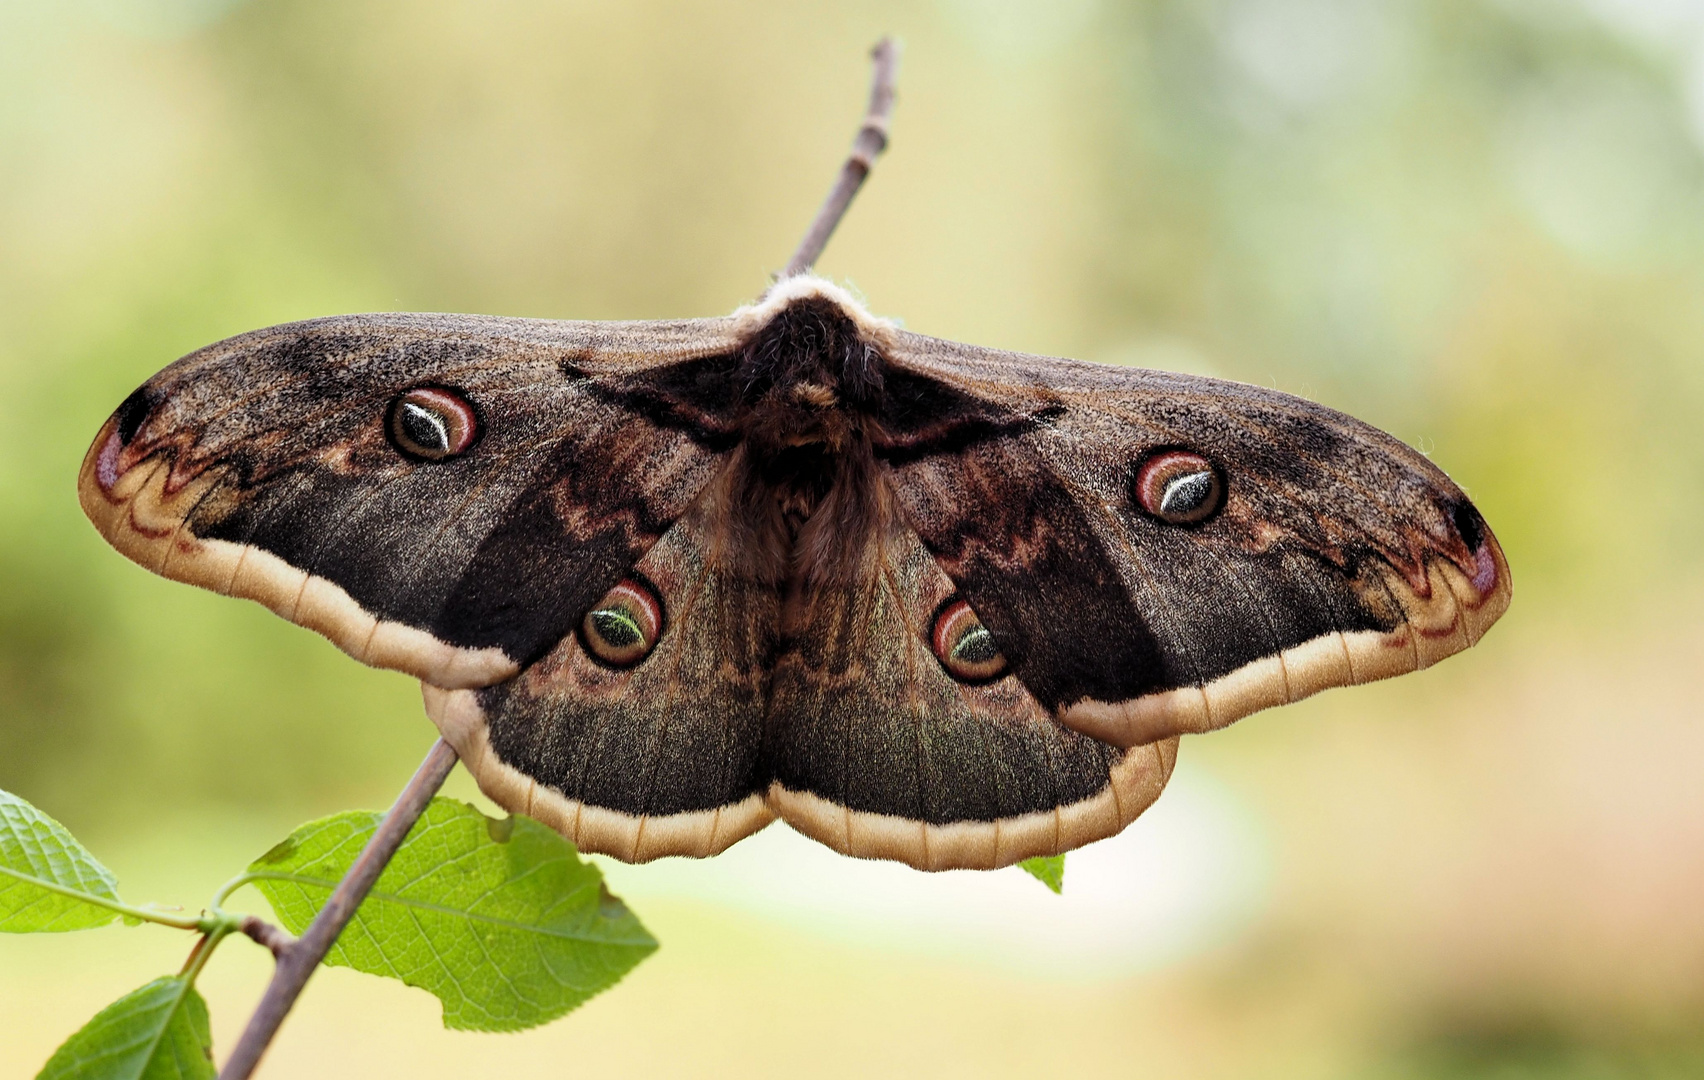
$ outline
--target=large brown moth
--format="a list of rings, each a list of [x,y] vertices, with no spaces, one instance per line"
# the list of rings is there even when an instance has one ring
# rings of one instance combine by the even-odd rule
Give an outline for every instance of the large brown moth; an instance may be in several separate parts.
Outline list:
[[[1496,540],[1464,493],[1418,452],[1349,416],[1273,390],[1205,378],[1003,352],[908,333],[807,270],[885,142],[895,51],[878,44],[870,109],[837,185],[782,278],[757,302],[721,319],[603,323],[424,314],[371,314],[320,319],[242,334],[181,358],[127,397],[98,433],[79,474],[82,508],[115,548],[158,574],[260,602],[367,663],[421,678],[427,712],[494,802],[552,825],[582,849],[633,861],[714,854],[777,819],[839,851],[932,869],[995,868],[1117,834],[1153,802],[1170,776],[1180,738],[1325,689],[1415,671],[1476,642],[1510,602],[1510,573]]]
[[[1160,794],[1180,738],[1322,690],[1417,670],[1476,642],[1510,602],[1510,573],[1496,540],[1464,493],[1420,453],[1348,416],[1274,390],[1206,378],[1009,353],[925,337],[876,317],[834,283],[801,274],[726,318],[610,323],[379,313],[320,319],[247,333],[187,355],[133,392],[99,431],[79,476],[83,509],[119,551],[158,574],[261,602],[364,662],[421,678],[428,713],[495,802],[551,824],[583,849],[631,861],[714,854],[778,818],[838,851],[931,869],[993,867],[1074,848],[1121,831]]]

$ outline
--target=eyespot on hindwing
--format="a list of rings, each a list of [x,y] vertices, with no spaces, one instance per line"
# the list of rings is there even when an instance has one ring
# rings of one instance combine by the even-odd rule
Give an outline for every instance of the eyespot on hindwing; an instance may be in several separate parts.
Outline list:
[[[1008,664],[992,634],[966,601],[956,597],[948,600],[937,613],[931,632],[931,649],[948,673],[959,682],[976,684],[989,682],[1005,674]]]
[[[663,629],[663,613],[660,599],[648,584],[629,577],[613,588],[587,613],[580,627],[581,642],[589,656],[606,666],[619,669],[633,667],[645,659],[655,647]]]

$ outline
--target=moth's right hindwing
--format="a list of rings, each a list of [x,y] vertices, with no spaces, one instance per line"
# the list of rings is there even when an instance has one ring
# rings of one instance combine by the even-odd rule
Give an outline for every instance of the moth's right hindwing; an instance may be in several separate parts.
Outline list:
[[[1159,796],[1175,763],[1176,739],[1124,749],[1068,729],[1015,677],[955,678],[937,627],[954,614],[955,588],[909,527],[899,526],[872,547],[869,574],[854,587],[823,590],[800,625],[788,629],[773,675],[770,705],[771,804],[790,826],[848,855],[898,860],[924,870],[1001,867],[1032,856],[1057,854],[1120,832]]]

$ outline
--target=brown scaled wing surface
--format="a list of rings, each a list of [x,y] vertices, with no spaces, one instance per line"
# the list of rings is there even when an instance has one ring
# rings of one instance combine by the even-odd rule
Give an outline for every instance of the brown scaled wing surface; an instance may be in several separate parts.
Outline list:
[[[1181,734],[1214,730],[1261,708],[1293,702],[1327,687],[1360,683],[1417,670],[1476,642],[1510,602],[1510,576],[1500,546],[1464,493],[1422,455],[1365,423],[1289,394],[1221,380],[1012,354],[902,333],[889,352],[894,368],[927,381],[913,395],[909,431],[886,451],[892,484],[911,524],[1014,660],[1014,674],[1066,725],[1118,745],[1137,745]],[[1132,497],[1136,463],[1165,448],[1188,448],[1217,464],[1227,489],[1222,510],[1198,526],[1172,526],[1143,511]]]
[[[900,333],[817,279],[791,279],[729,319],[609,324],[409,315],[353,316],[271,328],[214,345],[172,365],[129,397],[95,439],[80,479],[84,509],[114,546],[155,572],[264,603],[365,661],[422,678],[429,712],[497,802],[550,823],[586,849],[633,860],[717,852],[778,816],[838,850],[930,868],[998,866],[1111,836],[1154,800],[1170,774],[1178,737],[1317,690],[1419,668],[1474,641],[1508,603],[1508,571],[1494,540],[1462,493],[1417,453],[1348,417],[1275,392],[1207,380],[998,353]],[[1226,479],[1223,509],[1187,529],[1153,520],[1131,501],[1132,469],[1163,447],[1188,447],[1216,462]],[[635,577],[655,589],[665,615],[654,649],[637,665],[616,669],[592,657],[576,628],[610,588]],[[442,387],[473,403],[479,435],[465,451],[439,462],[410,459],[386,435],[385,416],[400,393]],[[1002,677],[977,684],[953,679],[929,644],[936,615],[957,597],[969,602],[1010,663]]]

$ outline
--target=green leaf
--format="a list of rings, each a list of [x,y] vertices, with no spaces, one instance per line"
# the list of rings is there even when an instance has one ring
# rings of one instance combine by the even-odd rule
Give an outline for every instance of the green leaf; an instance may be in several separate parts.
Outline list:
[[[0,790],[0,932],[59,932],[99,927],[113,922],[119,915],[98,901],[119,904],[115,876],[89,853],[61,824],[15,795]]]
[[[1065,863],[1065,855],[1061,855],[1047,857],[1036,857],[1020,861],[1017,865],[1025,871],[1043,883],[1056,894],[1062,893],[1062,889]]]
[[[505,1032],[535,1026],[560,1016],[616,982],[658,945],[620,901],[604,890],[601,873],[555,832],[521,815],[494,821],[465,803],[439,797],[431,803],[325,961],[396,979],[432,992],[442,1003],[446,1028]],[[248,869],[286,928],[301,935],[370,838],[382,815],[353,811],[304,825]]]
[[[101,1011],[56,1051],[36,1080],[213,1080],[216,1074],[212,1056],[212,1041],[206,1004],[186,978],[165,976],[139,988]]]

